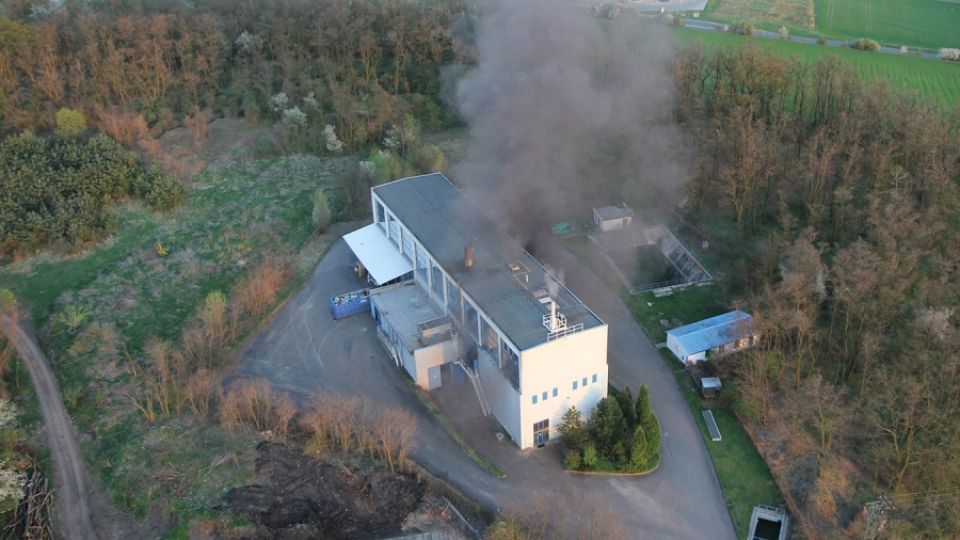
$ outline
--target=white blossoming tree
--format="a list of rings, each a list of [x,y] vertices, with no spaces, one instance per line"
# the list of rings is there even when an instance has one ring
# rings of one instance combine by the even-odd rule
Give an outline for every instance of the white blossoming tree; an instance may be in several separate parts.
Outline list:
[[[326,149],[333,153],[338,153],[342,152],[343,144],[336,134],[334,125],[326,124],[323,130],[323,136],[325,140]]]

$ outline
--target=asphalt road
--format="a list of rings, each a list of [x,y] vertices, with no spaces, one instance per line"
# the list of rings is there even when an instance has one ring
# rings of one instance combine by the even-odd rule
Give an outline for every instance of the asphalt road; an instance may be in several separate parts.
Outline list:
[[[377,341],[373,319],[363,314],[333,322],[328,305],[328,297],[360,287],[353,274],[349,250],[341,239],[331,249],[305,285],[243,353],[238,375],[265,377],[277,387],[305,400],[318,391],[365,396],[373,402],[403,407],[418,414],[418,447],[410,456],[433,473],[449,480],[470,496],[492,507],[504,508],[562,494],[604,505],[619,517],[630,538],[733,539],[736,535],[710,460],[694,420],[673,379],[653,347],[618,297],[562,248],[536,254],[565,270],[570,288],[609,324],[610,379],[616,386],[647,384],[663,428],[661,469],[646,477],[602,477],[575,475],[563,472],[556,446],[541,450],[519,451],[509,443],[495,440],[491,420],[483,419],[491,429],[477,429],[465,434],[470,442],[507,472],[507,479],[493,478],[467,457],[418,400]],[[476,398],[467,391],[465,402]],[[569,507],[557,511],[577,511]]]
[[[698,30],[723,32],[726,24],[702,19],[689,19],[685,21],[685,27]],[[789,36],[788,40],[797,43],[812,45],[819,45],[818,38],[803,36]],[[779,40],[783,39],[778,32],[756,29],[753,36],[769,39]],[[886,54],[897,55],[903,55],[899,47],[881,46],[879,52]],[[930,59],[939,59],[939,54],[927,51],[915,51],[909,54]],[[844,47],[849,48],[849,43],[845,41],[840,41],[832,39],[827,39],[823,45],[834,47]]]

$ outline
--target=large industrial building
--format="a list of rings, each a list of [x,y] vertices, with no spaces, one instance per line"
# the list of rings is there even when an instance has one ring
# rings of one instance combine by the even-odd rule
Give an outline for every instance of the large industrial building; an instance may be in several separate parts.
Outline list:
[[[398,366],[403,367],[418,384],[427,389],[469,378],[485,415],[491,412],[514,442],[522,448],[542,445],[552,437],[563,413],[573,405],[587,416],[607,393],[607,325],[475,205],[441,173],[402,179],[372,188],[373,224],[344,237],[374,285],[393,283],[370,292],[371,311],[378,323],[378,335]]]

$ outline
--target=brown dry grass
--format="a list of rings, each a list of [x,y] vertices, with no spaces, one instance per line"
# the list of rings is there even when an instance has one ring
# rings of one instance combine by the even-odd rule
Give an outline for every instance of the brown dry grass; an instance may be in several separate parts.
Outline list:
[[[127,146],[131,146],[138,141],[152,138],[146,122],[143,116],[137,113],[114,110],[97,109],[94,114],[95,124],[99,129],[117,141]]]
[[[312,436],[307,446],[316,453],[331,449],[347,452],[365,453],[381,459],[391,470],[402,469],[406,466],[409,453],[413,449],[416,432],[416,420],[409,412],[398,408],[377,406],[364,398],[327,394],[316,397],[311,412],[305,415],[301,421],[301,427]]]

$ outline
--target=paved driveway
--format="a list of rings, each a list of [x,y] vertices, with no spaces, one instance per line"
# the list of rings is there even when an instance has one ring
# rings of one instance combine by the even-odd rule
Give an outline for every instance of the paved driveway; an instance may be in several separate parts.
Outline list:
[[[701,436],[671,374],[667,371],[657,353],[618,298],[562,248],[538,255],[565,269],[572,289],[610,325],[610,379],[616,386],[647,384],[664,430],[661,468],[651,476],[612,478],[571,475],[562,471],[558,447],[520,452],[511,443],[498,441],[492,434],[496,426],[490,419],[480,417],[471,387],[463,385],[456,394],[467,399],[453,401],[450,415],[470,442],[509,474],[504,480],[491,477],[466,456],[419,402],[376,339],[373,320],[363,314],[339,321],[332,321],[327,302],[331,295],[360,287],[352,273],[349,249],[341,239],[331,249],[306,284],[244,353],[239,370],[242,374],[267,378],[277,387],[304,399],[319,390],[366,396],[376,402],[404,407],[418,414],[418,446],[411,457],[435,474],[448,479],[470,496],[490,506],[502,508],[561,493],[602,502],[620,517],[631,538],[735,539],[734,531]],[[452,403],[442,394],[437,395],[442,404]],[[558,508],[558,512],[571,512],[576,508]]]

